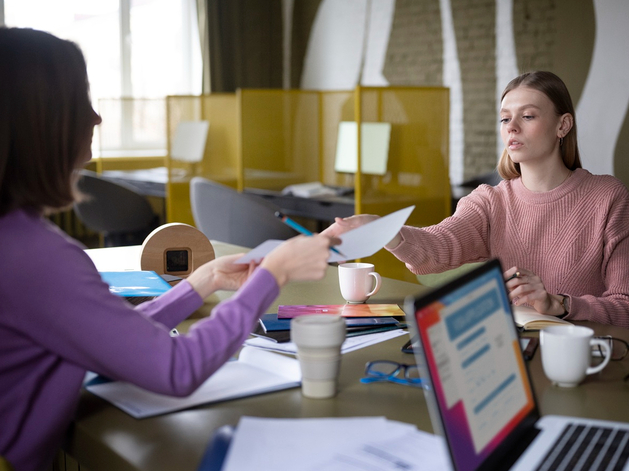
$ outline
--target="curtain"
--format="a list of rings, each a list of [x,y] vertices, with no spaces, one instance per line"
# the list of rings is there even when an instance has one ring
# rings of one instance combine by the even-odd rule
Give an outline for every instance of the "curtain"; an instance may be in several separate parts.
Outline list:
[[[282,88],[282,0],[197,0],[198,5],[199,27],[204,66],[203,92],[234,92],[239,88]]]

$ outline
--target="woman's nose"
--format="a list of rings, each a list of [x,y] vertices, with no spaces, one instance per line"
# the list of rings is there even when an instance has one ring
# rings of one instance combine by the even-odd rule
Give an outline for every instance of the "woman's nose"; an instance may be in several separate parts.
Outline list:
[[[509,121],[507,125],[507,130],[510,132],[517,132],[518,128],[519,130],[517,123],[515,122],[517,121],[513,119]]]
[[[98,125],[102,123],[102,119],[101,117],[96,111],[92,110],[93,111],[94,119],[94,125]]]

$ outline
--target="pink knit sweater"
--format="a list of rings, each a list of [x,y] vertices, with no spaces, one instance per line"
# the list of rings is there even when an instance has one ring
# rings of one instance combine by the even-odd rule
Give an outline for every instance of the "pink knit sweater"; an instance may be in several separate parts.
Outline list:
[[[587,320],[629,328],[629,192],[622,182],[611,176],[590,174],[587,170],[579,169],[561,185],[549,192],[537,193],[529,191],[519,178],[502,182],[496,187],[482,185],[459,202],[455,214],[436,225],[427,228],[405,227],[401,230],[402,242],[391,252],[408,266],[413,273],[422,274],[441,272],[467,263],[499,258],[505,270],[515,266],[528,269],[540,276],[548,293],[570,295],[571,310],[566,319]]]

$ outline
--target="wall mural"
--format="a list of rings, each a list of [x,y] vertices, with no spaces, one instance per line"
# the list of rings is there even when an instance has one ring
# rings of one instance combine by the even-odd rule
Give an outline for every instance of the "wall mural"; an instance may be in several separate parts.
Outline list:
[[[592,61],[583,93],[576,110],[579,136],[579,143],[583,167],[596,174],[614,174],[614,153],[622,125],[627,116],[629,101],[629,55],[626,48],[629,41],[629,29],[626,24],[629,14],[629,3],[625,0],[595,0],[596,34]]]
[[[462,45],[457,43],[457,36],[468,42],[464,9],[479,8],[460,0],[424,0],[416,3],[402,0],[322,0],[316,15],[305,55],[301,84],[303,89],[337,90],[353,89],[358,83],[366,86],[407,85],[442,85],[451,88],[450,159],[450,179],[455,185],[464,180],[464,169],[487,166],[487,162],[475,163],[476,156],[471,148],[480,126],[488,126],[489,119],[479,125],[474,115],[479,110],[464,110],[471,105],[466,93],[477,93],[482,87],[493,86],[495,115],[491,121],[495,129],[484,133],[495,147],[495,162],[504,148],[498,137],[498,120],[499,98],[506,84],[523,69],[552,67],[556,59],[556,69],[571,69],[564,64],[575,59],[561,55],[573,53],[575,48],[561,49],[575,32],[565,17],[565,4],[559,0],[551,5],[554,10],[541,18],[536,26],[539,34],[531,35],[521,23],[524,10],[531,25],[537,19],[535,7],[547,4],[542,0],[538,0],[538,5],[519,2],[517,10],[518,18],[514,19],[515,0],[490,0],[479,7],[494,15],[495,32],[485,31],[485,35],[491,37],[479,54],[492,55],[490,47],[494,47],[495,82],[481,80],[481,85],[467,82],[475,58],[461,57]],[[583,90],[571,89],[575,103],[583,166],[593,173],[614,174],[614,156],[621,140],[629,139],[627,119],[629,104],[629,56],[626,52],[626,45],[629,41],[629,30],[624,23],[629,16],[629,2],[625,0],[594,0],[595,32],[593,52]],[[395,65],[391,59],[392,40],[400,51],[400,41],[425,41],[427,37],[409,38],[408,14],[415,14],[424,31],[431,3],[440,19],[440,47],[426,51],[418,46],[416,51],[396,52],[395,61],[408,60],[408,64]],[[405,77],[399,73],[402,67],[413,68],[413,59],[436,50],[442,56],[438,58],[442,69],[439,83],[427,83],[422,69],[414,69],[412,77]],[[525,49],[533,41],[547,41],[553,34],[542,21],[557,23],[555,53],[537,54]],[[407,28],[404,38],[395,28],[401,25]],[[394,72],[384,73],[386,68]]]

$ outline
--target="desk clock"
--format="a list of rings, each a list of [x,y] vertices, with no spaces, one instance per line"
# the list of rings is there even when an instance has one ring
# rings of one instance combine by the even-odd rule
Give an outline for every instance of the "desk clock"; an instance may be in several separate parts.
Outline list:
[[[209,239],[200,231],[194,227],[183,223],[169,223],[159,227],[149,234],[142,245],[140,265],[142,270],[150,270],[162,275],[170,275],[185,278],[197,268],[207,262],[215,259],[215,251]]]

